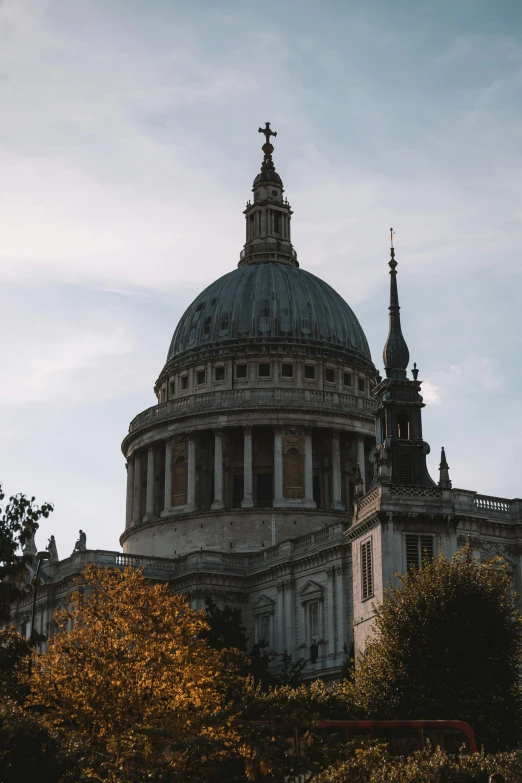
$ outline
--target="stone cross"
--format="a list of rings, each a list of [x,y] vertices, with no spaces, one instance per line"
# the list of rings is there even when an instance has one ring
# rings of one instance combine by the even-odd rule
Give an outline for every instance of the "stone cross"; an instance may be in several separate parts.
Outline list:
[[[267,145],[268,144],[270,144],[270,136],[277,136],[277,132],[271,130],[270,126],[270,122],[266,122],[265,124],[265,128],[264,129],[260,127],[257,132],[263,133],[265,136]]]

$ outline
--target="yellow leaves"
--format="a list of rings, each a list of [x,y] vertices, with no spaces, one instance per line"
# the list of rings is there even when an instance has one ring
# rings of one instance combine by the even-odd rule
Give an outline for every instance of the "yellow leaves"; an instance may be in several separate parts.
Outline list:
[[[100,743],[102,752],[112,754],[119,763],[127,757],[130,739],[143,757],[160,754],[170,745],[169,764],[175,767],[187,750],[172,752],[172,742],[197,745],[203,736],[211,746],[207,753],[217,752],[217,746],[236,742],[237,738],[229,722],[219,716],[227,711],[225,692],[229,680],[235,673],[229,661],[225,666],[220,655],[199,637],[208,626],[203,613],[191,609],[183,596],[169,594],[167,585],[147,583],[140,571],[128,569],[123,572],[88,566],[71,601],[72,606],[69,613],[63,613],[61,629],[51,641],[47,653],[37,656],[33,670],[31,703],[48,709],[50,721],[72,725],[83,734]],[[66,631],[63,622],[66,614],[75,622],[71,631]]]

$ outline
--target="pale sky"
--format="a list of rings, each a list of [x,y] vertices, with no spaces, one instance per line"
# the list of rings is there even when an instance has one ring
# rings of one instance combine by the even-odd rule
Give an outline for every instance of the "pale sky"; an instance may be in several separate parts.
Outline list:
[[[125,516],[125,467],[120,445],[132,417],[154,403],[153,385],[163,365],[175,326],[186,307],[207,284],[235,267],[244,239],[243,210],[261,161],[259,126],[269,119],[277,132],[274,159],[293,209],[293,241],[302,267],[328,281],[352,306],[367,335],[376,366],[382,371],[382,350],[387,334],[389,226],[395,227],[403,331],[425,387],[424,438],[431,444],[430,469],[436,480],[441,445],[445,446],[454,486],[504,497],[520,496],[522,292],[522,3],[503,0],[396,0],[276,0],[4,0],[0,4],[0,289],[2,380],[0,387],[1,480],[8,495],[22,490],[56,506],[36,540],[41,548],[54,532],[61,557],[69,556],[81,527],[89,548],[118,549]]]

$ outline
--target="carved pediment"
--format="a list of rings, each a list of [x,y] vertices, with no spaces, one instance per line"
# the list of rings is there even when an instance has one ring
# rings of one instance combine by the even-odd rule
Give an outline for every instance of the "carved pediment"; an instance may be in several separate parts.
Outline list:
[[[323,597],[324,591],[324,587],[318,583],[312,580],[310,580],[299,590],[299,594],[301,601],[316,600]]]
[[[254,613],[265,613],[269,612],[273,614],[275,606],[275,602],[266,595],[261,595],[254,604],[252,608],[253,608]]]

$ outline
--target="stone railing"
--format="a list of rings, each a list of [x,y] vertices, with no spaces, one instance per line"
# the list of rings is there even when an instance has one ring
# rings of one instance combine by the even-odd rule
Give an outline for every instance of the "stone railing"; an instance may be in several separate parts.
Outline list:
[[[372,414],[375,402],[365,398],[341,393],[300,389],[268,389],[239,389],[196,394],[168,401],[152,407],[137,415],[132,421],[129,427],[129,432],[133,432],[156,421],[184,416],[195,413],[234,409],[267,407],[282,408],[304,408],[321,409],[330,412],[354,412]]]
[[[86,564],[93,564],[105,567],[113,567],[122,569],[126,567],[142,568],[146,576],[168,580],[192,571],[205,570],[246,574],[251,570],[278,560],[288,559],[294,552],[300,555],[308,549],[313,550],[328,542],[343,541],[344,527],[340,522],[312,533],[254,552],[234,553],[209,550],[199,551],[175,558],[150,557],[127,554],[104,550],[90,550],[75,553],[69,557],[57,563],[44,562],[42,569],[45,582],[52,582],[82,573]]]
[[[425,500],[442,500],[442,489],[438,487],[427,487],[408,485],[390,485],[390,493],[391,497],[417,498]]]
[[[476,508],[486,511],[486,512],[505,513],[509,514],[511,511],[511,504],[508,500],[500,498],[480,495],[476,495],[474,499],[474,504]]]
[[[455,505],[455,510],[463,514],[496,519],[501,521],[522,523],[522,500],[517,498],[511,499],[492,496],[488,496],[465,490],[457,489],[453,489],[452,494]]]

